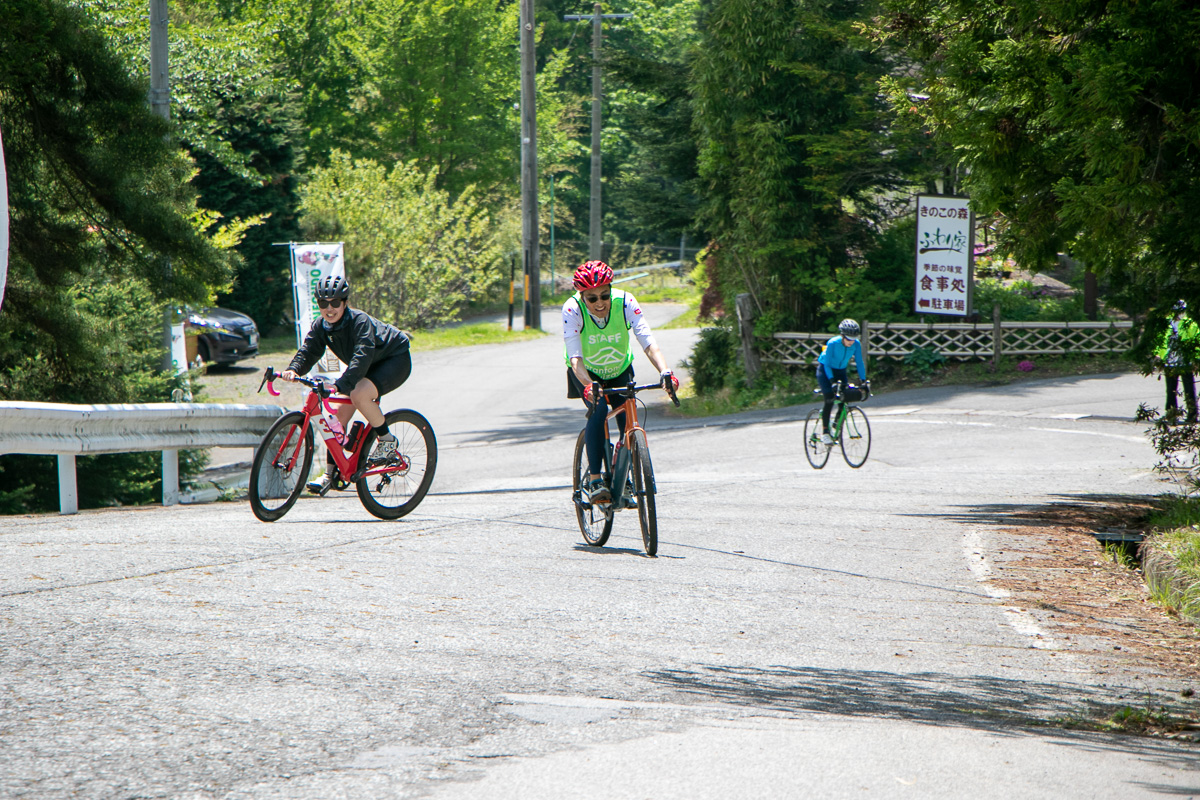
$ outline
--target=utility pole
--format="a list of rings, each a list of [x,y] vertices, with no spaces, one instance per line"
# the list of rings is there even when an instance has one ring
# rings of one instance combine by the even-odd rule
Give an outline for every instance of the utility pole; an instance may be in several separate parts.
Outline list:
[[[168,0],[149,0],[150,34],[150,86],[149,101],[152,113],[166,120],[170,120],[170,98],[168,74]],[[164,350],[163,364],[166,370],[172,369],[172,329],[174,325],[174,310],[169,302],[164,308],[162,327]],[[171,269],[169,260],[164,260],[164,270],[169,283]]]
[[[170,119],[170,102],[168,72],[168,0],[149,0],[149,8],[151,31],[150,43],[151,85],[149,100],[152,112],[166,120]]]
[[[596,2],[591,15],[565,15],[564,20],[591,20],[593,24],[593,38],[591,156],[589,235],[589,259],[593,260],[600,259],[602,254],[601,187],[601,113],[602,91],[601,64],[602,20],[632,18],[633,14],[601,14],[601,4]]]
[[[522,241],[525,287],[525,310],[524,325],[526,329],[541,329],[540,268],[538,241],[539,236],[537,192],[536,95],[535,73],[536,61],[534,35],[534,0],[520,0],[520,45],[521,67],[520,93],[521,99],[521,185],[522,207]]]

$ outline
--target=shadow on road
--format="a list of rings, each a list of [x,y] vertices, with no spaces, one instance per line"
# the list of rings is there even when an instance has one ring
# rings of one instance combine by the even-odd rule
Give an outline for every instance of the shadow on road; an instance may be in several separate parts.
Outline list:
[[[650,558],[642,550],[633,548],[598,547],[577,543],[573,549],[577,552],[600,555],[630,555],[645,558]]]
[[[523,444],[545,440],[559,435],[577,435],[584,425],[584,410],[582,406],[577,409],[539,409],[523,412],[518,415],[517,421],[498,428],[466,431],[456,434],[462,438],[462,443]]]
[[[972,525],[1017,526],[1029,528],[1070,526],[1098,530],[1113,527],[1137,526],[1153,509],[1152,498],[1144,495],[1094,494],[1050,495],[1050,502],[1038,504],[990,504],[975,506],[952,506],[963,510],[944,513],[904,514],[900,516],[934,518]]]
[[[778,666],[766,667],[708,666],[697,669],[672,669],[645,673],[647,678],[658,685],[705,700],[784,713],[818,712],[850,716],[864,716],[984,729],[999,734],[1027,733],[1028,727],[1053,728],[1055,737],[1070,737],[1074,745],[1097,751],[1135,752],[1177,769],[1200,768],[1200,752],[1180,749],[1179,742],[1069,730],[1081,720],[1103,720],[1124,707],[1142,707],[1148,699],[1144,696],[1121,695],[1121,691],[1086,685],[1013,680],[990,676],[964,676],[941,673],[902,674],[879,671]],[[1178,786],[1166,790],[1178,793]]]

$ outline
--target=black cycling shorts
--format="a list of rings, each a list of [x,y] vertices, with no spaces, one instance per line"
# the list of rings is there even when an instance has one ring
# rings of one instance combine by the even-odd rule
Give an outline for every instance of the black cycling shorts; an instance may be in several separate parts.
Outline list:
[[[380,362],[372,364],[364,377],[372,382],[378,390],[381,397],[397,389],[407,380],[411,373],[412,364],[410,351],[406,349]]]

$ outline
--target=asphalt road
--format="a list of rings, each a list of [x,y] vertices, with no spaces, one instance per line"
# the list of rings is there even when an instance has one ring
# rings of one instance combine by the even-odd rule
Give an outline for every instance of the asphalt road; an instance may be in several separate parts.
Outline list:
[[[439,434],[440,462],[433,492],[409,518],[387,524],[368,516],[353,493],[302,501],[279,523],[257,523],[245,502],[3,519],[0,523],[0,796],[28,798],[380,798],[1139,797],[1200,795],[1196,744],[1071,731],[1052,721],[1174,693],[1180,685],[1073,652],[1032,610],[1013,606],[989,578],[1001,511],[1068,498],[1161,491],[1141,428],[1128,421],[1140,401],[1158,402],[1162,385],[1136,376],[1103,376],[973,390],[935,389],[878,396],[867,403],[875,442],[865,468],[851,471],[837,456],[819,473],[808,466],[798,442],[806,407],[703,421],[672,420],[652,407],[648,426],[659,487],[660,557],[644,557],[634,513],[620,514],[608,548],[583,546],[565,487],[583,407],[566,399],[560,341],[541,341],[422,353],[409,384],[385,403],[424,410]],[[664,331],[659,338],[669,359],[682,359],[694,331]]]

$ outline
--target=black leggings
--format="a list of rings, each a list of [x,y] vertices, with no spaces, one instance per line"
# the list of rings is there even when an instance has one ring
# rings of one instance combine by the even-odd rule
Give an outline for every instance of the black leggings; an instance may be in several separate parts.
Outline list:
[[[605,432],[605,420],[610,409],[607,397],[600,397],[591,407],[591,412],[585,427],[585,444],[587,455],[589,476],[600,474],[603,463],[606,439]],[[589,372],[589,376],[606,388],[617,388],[627,386],[633,376],[632,365],[616,378],[606,380],[600,379]],[[583,389],[573,371],[568,368],[569,396],[583,397]],[[620,435],[625,433],[626,415],[622,412],[616,416]],[[621,398],[613,398],[617,403],[624,403]]]
[[[824,405],[822,411],[823,432],[829,434],[831,410],[835,401],[834,382],[841,382],[844,388],[848,382],[847,369],[832,369],[834,376],[832,381],[826,376],[824,366],[818,363],[816,375],[818,383],[824,397]]]

